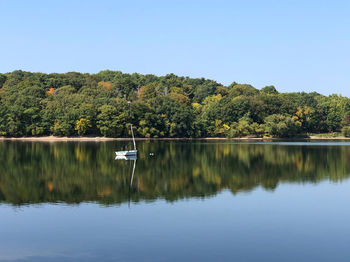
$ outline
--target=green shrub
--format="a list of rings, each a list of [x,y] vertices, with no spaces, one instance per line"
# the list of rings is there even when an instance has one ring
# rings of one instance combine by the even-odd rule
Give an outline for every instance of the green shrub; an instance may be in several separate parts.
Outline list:
[[[266,134],[275,137],[285,138],[288,137],[294,137],[300,134],[301,132],[301,123],[293,118],[289,116],[279,114],[275,114],[269,116],[265,118],[265,130]]]
[[[243,137],[252,135],[258,137],[262,137],[264,133],[264,126],[252,121],[251,119],[244,117],[237,122],[234,122],[226,132],[228,137]]]
[[[350,137],[350,126],[344,126],[342,129],[342,133],[344,137]]]

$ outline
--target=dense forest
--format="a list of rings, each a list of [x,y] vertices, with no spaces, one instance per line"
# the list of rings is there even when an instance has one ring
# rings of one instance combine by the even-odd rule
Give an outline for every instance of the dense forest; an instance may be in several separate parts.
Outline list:
[[[316,93],[279,93],[274,86],[267,86],[259,90],[248,84],[239,84],[234,82],[226,87],[215,81],[202,78],[181,77],[171,74],[159,77],[154,75],[126,74],[119,71],[104,71],[94,74],[71,72],[62,74],[56,73],[49,74],[25,72],[18,70],[10,73],[0,74],[0,135],[9,137],[54,135],[59,136],[92,136],[122,137],[129,136],[128,125],[132,124],[137,137],[232,137],[253,136],[294,137],[312,133],[342,132],[346,136],[350,136],[350,99],[339,95],[326,96]]]

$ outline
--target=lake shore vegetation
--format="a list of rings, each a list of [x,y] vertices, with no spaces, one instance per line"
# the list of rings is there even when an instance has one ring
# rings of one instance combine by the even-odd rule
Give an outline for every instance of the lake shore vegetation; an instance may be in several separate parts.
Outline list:
[[[309,133],[316,137],[322,137],[321,133],[341,134],[345,137],[350,137],[350,99],[340,95],[325,96],[315,92],[281,93],[273,86],[267,86],[259,90],[248,84],[233,83],[225,86],[213,80],[198,78],[182,77],[171,74],[165,76],[145,75],[135,73],[131,74],[107,70],[94,74],[72,72],[66,73],[33,73],[18,70],[0,75],[0,137],[41,137],[48,136],[69,137],[73,136],[122,138],[130,135],[127,126],[132,123],[137,138],[187,138],[224,137],[228,138],[251,137],[263,138],[267,136],[277,138],[307,137]]]

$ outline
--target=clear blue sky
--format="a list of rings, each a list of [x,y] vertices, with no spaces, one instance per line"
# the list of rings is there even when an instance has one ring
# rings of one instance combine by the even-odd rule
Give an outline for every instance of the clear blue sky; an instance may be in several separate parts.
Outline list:
[[[19,69],[38,72],[59,72],[76,71],[93,73],[106,69],[162,75],[169,73],[194,77],[204,77],[214,79],[224,84],[229,84],[234,81],[242,83],[249,83],[258,88],[273,84],[280,91],[315,91],[325,94],[336,93],[350,96],[350,1],[276,1],[223,1],[217,0],[213,1],[164,1],[123,1],[85,0],[55,1],[0,0],[0,73]]]

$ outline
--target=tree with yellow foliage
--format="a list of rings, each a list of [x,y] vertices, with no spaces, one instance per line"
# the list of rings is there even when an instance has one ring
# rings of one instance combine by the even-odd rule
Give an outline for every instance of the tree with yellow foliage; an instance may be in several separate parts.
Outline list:
[[[91,127],[90,120],[85,118],[81,118],[81,119],[76,121],[75,130],[79,133],[77,134],[82,135],[86,134],[87,130]]]

